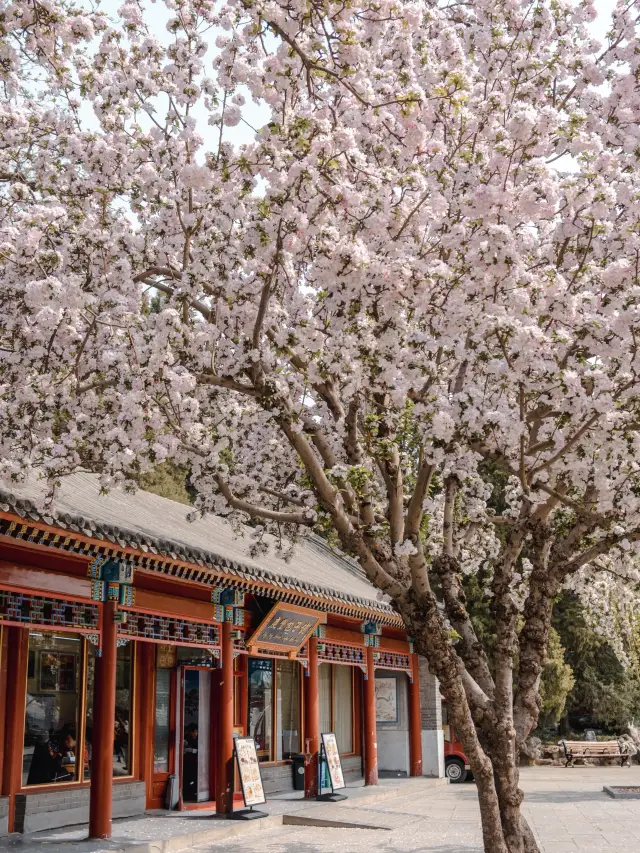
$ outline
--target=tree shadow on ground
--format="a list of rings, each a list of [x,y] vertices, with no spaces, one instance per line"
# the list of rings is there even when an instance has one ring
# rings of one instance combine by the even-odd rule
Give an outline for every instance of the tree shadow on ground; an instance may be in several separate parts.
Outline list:
[[[525,792],[524,804],[544,804],[558,805],[569,803],[592,802],[596,801],[606,803],[621,802],[621,800],[615,800],[603,791],[574,791],[552,792],[545,791],[543,792]],[[632,799],[625,802],[634,802]],[[636,802],[640,803],[640,799]]]

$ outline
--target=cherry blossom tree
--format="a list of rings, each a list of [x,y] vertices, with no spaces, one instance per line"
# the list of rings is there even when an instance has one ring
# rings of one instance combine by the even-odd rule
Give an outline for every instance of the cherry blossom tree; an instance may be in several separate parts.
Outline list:
[[[476,0],[472,3],[311,0],[166,0],[166,36],[157,34],[158,8],[127,1],[116,24],[103,14],[59,0],[13,0],[0,20],[4,103],[0,109],[0,259],[1,269],[0,408],[1,474],[11,480],[34,468],[52,484],[78,468],[100,472],[104,485],[129,484],[167,458],[189,467],[199,509],[254,520],[253,550],[262,549],[261,531],[275,530],[286,545],[307,530],[319,531],[357,559],[367,577],[395,606],[438,679],[477,781],[485,849],[494,853],[535,852],[537,845],[520,812],[519,747],[538,722],[540,682],[554,597],[568,585],[613,625],[633,595],[640,528],[638,329],[640,231],[637,2],[618,2],[605,43],[594,43],[586,26],[596,13],[589,0]],[[490,656],[474,629],[464,598],[463,578],[474,572],[490,604],[496,640]],[[252,101],[268,112],[268,121],[241,146],[229,143],[228,129],[246,121]]]

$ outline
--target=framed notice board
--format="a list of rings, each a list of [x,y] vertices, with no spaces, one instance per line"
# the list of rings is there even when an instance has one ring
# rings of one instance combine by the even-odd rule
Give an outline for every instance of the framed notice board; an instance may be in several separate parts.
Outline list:
[[[341,761],[335,733],[322,733],[321,735],[325,760],[328,768],[331,785],[333,791],[344,789],[346,786],[341,765]]]
[[[258,758],[254,739],[250,737],[236,737],[234,741],[234,747],[245,806],[252,806],[266,803]]]

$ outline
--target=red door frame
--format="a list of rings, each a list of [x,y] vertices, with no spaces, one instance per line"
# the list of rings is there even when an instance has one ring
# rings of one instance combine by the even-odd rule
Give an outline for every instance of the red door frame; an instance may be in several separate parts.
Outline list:
[[[213,707],[215,703],[214,696],[216,688],[215,682],[213,677],[216,670],[210,667],[193,665],[179,665],[176,669],[176,698],[180,703],[180,711],[179,720],[181,731],[177,731],[174,740],[176,744],[181,743],[184,730],[184,709],[185,693],[184,674],[186,670],[204,671],[211,674],[209,724],[210,728],[209,735],[210,748],[209,763],[209,772],[210,798],[206,801],[185,805],[182,792],[183,764],[183,751],[181,747],[175,759],[176,772],[178,783],[178,811],[185,811],[203,809],[215,809],[215,786],[216,774],[215,760],[216,756],[215,741],[218,735],[217,728],[214,723]]]
[[[154,767],[155,713],[155,701],[157,674],[155,655],[155,644],[147,643],[142,643],[146,660],[145,670],[143,675],[146,698],[145,704],[147,709],[146,719],[144,748],[147,785],[147,809],[164,809],[164,795],[169,776],[176,772],[176,752],[177,672],[174,668],[170,670],[168,767],[167,771],[156,773]]]

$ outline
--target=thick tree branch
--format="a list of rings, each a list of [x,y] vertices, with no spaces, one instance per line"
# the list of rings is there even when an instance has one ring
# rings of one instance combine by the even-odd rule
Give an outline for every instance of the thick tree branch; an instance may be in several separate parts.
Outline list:
[[[408,505],[405,526],[405,534],[406,538],[413,540],[418,536],[422,522],[423,514],[423,504],[432,480],[433,475],[436,467],[422,458],[419,463],[418,473],[416,483]]]
[[[256,389],[251,385],[239,382],[234,379],[217,375],[212,372],[206,372],[196,376],[197,383],[201,385],[210,385],[216,387],[234,391],[248,396],[257,397]]]
[[[234,509],[245,512],[255,518],[260,518],[286,524],[293,524],[303,526],[309,526],[313,524],[314,520],[314,513],[309,510],[297,513],[290,513],[271,510],[265,507],[257,506],[235,496],[228,485],[220,475],[215,475],[215,480],[222,494],[229,505]]]

